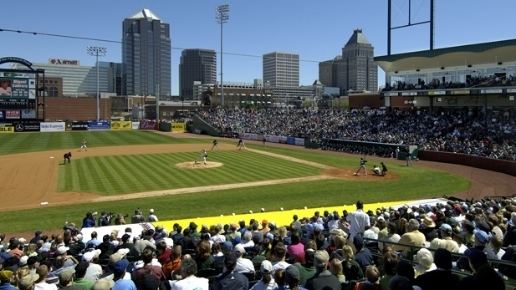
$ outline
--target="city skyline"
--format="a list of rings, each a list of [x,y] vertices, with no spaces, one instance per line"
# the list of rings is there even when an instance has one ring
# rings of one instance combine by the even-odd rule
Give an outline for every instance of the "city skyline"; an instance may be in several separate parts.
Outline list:
[[[262,76],[262,55],[272,51],[282,51],[300,55],[300,85],[311,84],[318,76],[318,62],[334,58],[355,28],[361,28],[375,49],[375,56],[386,55],[387,1],[367,0],[358,2],[334,1],[319,2],[286,0],[278,3],[270,0],[249,2],[237,1],[176,1],[172,2],[146,1],[109,2],[93,0],[87,3],[72,3],[62,0],[42,3],[23,0],[10,3],[10,12],[3,16],[0,28],[87,37],[121,41],[122,23],[124,18],[147,7],[165,22],[170,24],[172,48],[171,75],[172,94],[177,95],[179,91],[179,59],[182,49],[191,48],[214,49],[219,57],[220,28],[215,19],[215,10],[218,4],[230,4],[230,18],[224,29],[224,68],[224,80],[234,82],[249,82]],[[435,48],[516,38],[516,32],[510,30],[512,17],[511,13],[516,7],[516,3],[508,0],[499,0],[487,2],[459,0],[448,3],[436,0]],[[24,58],[34,63],[46,63],[49,58],[77,59],[84,65],[93,65],[96,59],[86,54],[86,46],[96,45],[108,47],[108,54],[98,60],[109,62],[121,62],[121,44],[90,41],[6,32],[1,32],[0,56],[15,56]],[[410,30],[393,33],[393,53],[428,49],[428,29],[426,25]],[[404,24],[408,13],[401,12],[407,8],[407,0],[393,0],[393,21],[395,25]],[[423,20],[427,15],[427,1],[413,1],[412,21]],[[383,73],[379,73],[379,84],[384,85]],[[217,67],[217,79],[221,78]]]

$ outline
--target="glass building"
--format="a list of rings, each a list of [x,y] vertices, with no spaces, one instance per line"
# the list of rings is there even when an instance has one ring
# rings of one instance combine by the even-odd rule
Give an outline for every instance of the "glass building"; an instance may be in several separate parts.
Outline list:
[[[169,24],[162,22],[154,13],[147,9],[143,9],[132,16],[123,20],[123,35],[122,48],[124,95],[156,95],[159,85],[159,93],[162,97],[171,95],[171,50],[170,29]]]
[[[182,51],[179,68],[179,84],[180,96],[185,98],[190,99],[194,96],[194,82],[198,82],[198,84],[216,84],[216,53],[214,50],[200,49],[186,49]]]

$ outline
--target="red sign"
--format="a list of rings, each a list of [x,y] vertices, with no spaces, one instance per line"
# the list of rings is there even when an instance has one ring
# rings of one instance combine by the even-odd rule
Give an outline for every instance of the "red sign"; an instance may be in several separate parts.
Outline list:
[[[5,114],[6,119],[20,119],[20,110],[7,110],[6,109]]]

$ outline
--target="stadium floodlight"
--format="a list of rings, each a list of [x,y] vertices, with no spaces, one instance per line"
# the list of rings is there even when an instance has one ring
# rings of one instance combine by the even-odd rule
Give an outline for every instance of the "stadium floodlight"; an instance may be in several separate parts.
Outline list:
[[[229,7],[228,3],[223,5],[219,5],[217,8],[216,14],[216,18],[217,22],[220,24],[221,29],[220,46],[221,46],[220,53],[220,59],[221,75],[220,73],[221,79],[220,87],[221,89],[221,106],[224,107],[224,103],[223,74],[223,24],[228,22],[229,18]]]
[[[107,48],[104,47],[90,46],[88,48],[87,46],[87,51],[88,55],[95,56],[96,58],[96,78],[97,84],[96,88],[97,88],[96,94],[96,98],[97,110],[96,116],[97,121],[99,121],[100,115],[100,101],[99,80],[99,65],[98,60],[99,56],[105,56],[107,53]]]

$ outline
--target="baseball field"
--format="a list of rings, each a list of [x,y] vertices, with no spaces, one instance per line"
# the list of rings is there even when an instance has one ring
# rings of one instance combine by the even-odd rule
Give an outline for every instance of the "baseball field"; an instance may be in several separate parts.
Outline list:
[[[461,166],[418,162],[409,167],[397,160],[368,157],[368,168],[381,161],[385,161],[390,170],[386,177],[352,175],[357,168],[359,156],[274,144],[247,144],[248,149],[236,150],[236,140],[219,140],[218,148],[211,152],[211,139],[188,136],[137,131],[105,132],[24,133],[0,135],[0,232],[15,233],[59,229],[67,221],[79,224],[87,211],[122,213],[131,215],[137,208],[145,209],[154,208],[161,221],[236,213],[257,212],[262,208],[270,210],[320,207],[351,204],[360,199],[367,203],[408,200],[453,195],[466,196],[478,194],[488,186],[478,181],[476,171],[458,170]],[[499,182],[496,193],[500,194],[513,188],[514,180],[501,175],[489,178],[493,182]],[[208,150],[208,164],[204,166],[200,153],[204,147]],[[84,137],[88,142],[88,151],[78,151]],[[67,152],[72,152],[71,162],[65,164],[62,155]]]

